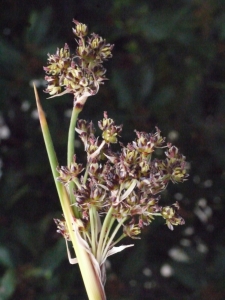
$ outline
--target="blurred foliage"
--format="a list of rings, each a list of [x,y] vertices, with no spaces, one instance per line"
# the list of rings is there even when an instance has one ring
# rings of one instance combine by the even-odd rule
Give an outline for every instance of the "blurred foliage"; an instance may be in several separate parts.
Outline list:
[[[225,299],[225,229],[224,225],[225,171],[225,9],[224,0],[176,0],[160,1],[156,0],[62,1],[55,2],[48,0],[43,2],[6,0],[1,4],[0,17],[1,36],[0,41],[0,165],[1,169],[0,208],[0,299],[49,300],[85,299],[85,293],[78,267],[69,265],[63,240],[57,233],[52,219],[61,215],[60,208],[47,159],[37,117],[32,86],[33,80],[37,84],[49,122],[60,163],[65,164],[65,146],[69,121],[68,114],[72,105],[72,99],[66,96],[55,100],[47,100],[43,92],[45,84],[42,66],[46,64],[47,53],[53,53],[66,42],[72,47],[76,47],[71,29],[73,18],[89,25],[89,30],[100,34],[115,45],[113,60],[109,62],[107,75],[110,80],[102,86],[98,95],[89,99],[81,116],[95,122],[100,119],[104,110],[119,123],[124,123],[125,143],[134,137],[133,129],[151,132],[157,124],[164,136],[181,149],[190,163],[190,179],[185,184],[169,186],[162,200],[169,203],[179,200],[187,224],[170,232],[163,223],[157,221],[142,234],[142,239],[135,241],[135,246],[109,259],[106,289],[109,300],[163,299],[170,300]]]

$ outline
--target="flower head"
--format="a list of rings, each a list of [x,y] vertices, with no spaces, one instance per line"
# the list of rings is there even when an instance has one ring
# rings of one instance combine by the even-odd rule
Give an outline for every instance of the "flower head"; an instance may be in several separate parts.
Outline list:
[[[109,118],[108,117],[107,112],[104,112],[104,116],[103,120],[98,122],[98,125],[99,127],[102,131],[102,137],[105,141],[107,143],[117,143],[118,139],[117,138],[122,130],[122,125],[118,126],[116,126],[113,119]]]
[[[84,248],[87,253],[89,253],[94,265],[98,267],[99,276],[104,284],[104,263],[107,257],[133,245],[114,247],[125,235],[137,240],[143,228],[151,224],[157,216],[161,216],[170,230],[175,226],[184,224],[184,219],[178,214],[179,206],[177,202],[171,205],[160,206],[160,193],[165,190],[170,181],[173,183],[182,182],[188,177],[185,165],[185,158],[176,147],[170,144],[164,145],[165,139],[160,135],[160,131],[157,127],[155,133],[136,132],[137,138],[126,146],[117,141],[123,127],[115,124],[114,120],[108,117],[107,112],[104,112],[103,119],[97,123],[102,132],[101,136],[95,136],[95,129],[92,122],[88,123],[84,120],[78,120],[76,130],[84,145],[87,156],[87,165],[86,170],[74,159],[70,166],[57,167],[59,174],[58,180],[67,187],[73,181],[73,195],[75,199],[72,205],[75,205],[79,213],[79,219],[74,218],[73,231],[79,239],[79,246]],[[55,220],[58,230],[67,241],[71,240],[65,221]],[[164,159],[159,159],[154,156],[156,148],[166,148]],[[121,147],[120,151],[114,152],[111,146],[117,142]],[[99,221],[105,216],[103,224]],[[118,236],[119,229],[122,233]],[[117,225],[113,226],[117,220]]]
[[[150,133],[142,132],[135,131],[137,136],[136,140],[132,143],[132,145],[137,151],[141,153],[143,158],[149,158],[149,154],[150,155],[154,152],[155,148],[159,148],[163,146],[165,139],[160,135],[160,131],[156,126],[156,131],[154,134]]]
[[[176,203],[170,206],[160,206],[160,199],[159,194],[166,188],[170,181],[174,183],[178,182],[182,182],[188,177],[185,165],[185,158],[176,147],[170,144],[164,145],[165,140],[161,135],[157,127],[155,133],[136,132],[137,138],[126,146],[120,143],[121,148],[121,152],[114,152],[111,147],[111,143],[118,143],[118,138],[123,126],[117,126],[113,119],[109,118],[105,111],[103,120],[98,122],[99,127],[102,131],[102,142],[100,137],[96,137],[93,123],[88,123],[84,120],[78,121],[76,130],[79,134],[87,153],[88,169],[86,180],[79,174],[83,170],[81,166],[74,161],[69,170],[66,166],[59,169],[60,176],[59,179],[65,185],[72,180],[74,180],[77,188],[74,192],[76,200],[76,204],[85,220],[89,221],[90,208],[95,207],[100,215],[107,214],[111,207],[113,216],[119,221],[123,219],[124,234],[134,237],[140,232],[142,228],[148,225],[153,221],[155,216],[160,216],[165,219],[168,227],[173,230],[173,225],[180,225],[184,224],[184,220],[178,215],[179,205]],[[165,159],[152,158],[155,149],[160,148],[167,148],[165,155]]]
[[[173,225],[183,225],[185,223],[184,219],[180,216],[178,215],[179,205],[177,201],[176,203],[172,204],[174,205],[163,207],[161,210],[161,214],[164,219],[166,219],[166,223],[169,229],[173,230]]]
[[[99,89],[99,85],[103,83],[104,80],[106,80],[105,76],[106,70],[103,66],[103,62],[112,57],[112,53],[113,45],[107,44],[105,40],[97,34],[93,33],[87,38],[88,29],[86,25],[74,20],[75,28],[73,28],[73,32],[78,39],[77,42],[78,45],[75,54],[71,54],[69,46],[65,44],[64,48],[57,49],[56,54],[48,55],[48,65],[44,69],[47,74],[45,78],[48,84],[46,91],[48,93],[53,97],[69,93],[73,94],[75,101],[79,102],[83,105],[87,97],[96,94]]]

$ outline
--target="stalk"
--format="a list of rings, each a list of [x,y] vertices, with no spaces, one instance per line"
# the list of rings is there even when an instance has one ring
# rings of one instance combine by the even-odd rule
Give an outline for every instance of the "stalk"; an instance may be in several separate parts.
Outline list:
[[[100,263],[101,259],[101,256],[104,244],[105,244],[105,240],[106,241],[113,222],[110,222],[113,220],[114,222],[114,218],[112,216],[113,208],[111,207],[107,213],[107,214],[104,220],[100,234],[100,237],[98,243],[97,255],[97,259]]]
[[[37,105],[42,132],[51,168],[56,187],[59,197],[63,212],[66,222],[70,236],[77,258],[81,273],[84,283],[89,300],[105,300],[106,298],[103,286],[99,277],[95,270],[90,256],[84,248],[80,245],[76,235],[74,233],[73,227],[73,223],[75,219],[74,213],[72,209],[70,204],[70,200],[67,192],[64,186],[56,179],[58,175],[56,168],[58,163],[48,126],[43,109],[42,109],[36,87],[34,84],[34,89]]]
[[[68,167],[69,167],[73,160],[75,144],[75,128],[78,116],[81,110],[74,106],[72,112],[70,123],[68,138],[67,156],[67,163]]]
[[[79,114],[81,110],[74,106],[72,112],[70,123],[69,131],[68,136],[67,155],[67,164],[69,168],[70,166],[73,161],[73,159],[75,151],[75,127],[77,120]],[[76,199],[75,198],[73,191],[76,187],[74,183],[75,182],[70,182],[69,185],[70,202],[71,204],[75,204]],[[73,206],[73,208],[75,215],[78,219],[79,216],[79,213],[76,206]]]
[[[107,242],[106,246],[105,246],[103,250],[102,248],[102,253],[101,257],[104,258],[106,255],[111,245],[114,238],[122,225],[126,220],[128,218],[126,217],[120,220],[120,221],[114,230],[109,239]]]

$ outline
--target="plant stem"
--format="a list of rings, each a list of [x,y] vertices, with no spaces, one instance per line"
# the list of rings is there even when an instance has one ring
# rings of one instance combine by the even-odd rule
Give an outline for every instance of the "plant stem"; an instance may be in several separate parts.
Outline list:
[[[104,241],[105,236],[110,229],[112,225],[110,226],[111,221],[113,217],[112,216],[113,209],[114,208],[110,207],[109,211],[108,211],[103,223],[103,225],[101,229],[99,240],[98,242],[97,257],[98,262],[100,263],[101,258],[102,248]]]
[[[71,240],[75,251],[81,272],[84,283],[89,299],[90,300],[106,300],[104,289],[103,284],[102,286],[101,279],[96,272],[94,267],[90,256],[84,248],[80,245],[79,241],[74,233],[73,223],[74,221],[73,212],[70,205],[69,200],[68,194],[64,188],[64,193],[60,199],[64,216],[67,224]]]
[[[102,254],[101,256],[103,261],[110,247],[115,236],[122,225],[126,220],[128,218],[126,217],[122,219],[120,221],[114,230],[108,242],[107,243],[107,244],[103,250],[102,248]]]
[[[111,245],[114,246],[124,238],[126,237],[126,233],[125,235],[124,233]]]
[[[80,112],[81,111],[74,106],[72,112],[70,122],[68,137],[67,157],[67,164],[69,168],[71,164],[73,162],[73,158],[75,151],[75,128],[78,116]]]
[[[34,90],[37,104],[40,122],[45,144],[51,168],[59,197],[63,212],[66,222],[71,240],[75,251],[81,272],[84,283],[88,296],[89,300],[106,300],[106,298],[103,285],[102,284],[101,279],[96,272],[90,256],[85,249],[81,246],[77,237],[74,231],[73,224],[76,219],[75,218],[74,213],[71,206],[69,197],[67,192],[64,186],[56,179],[58,175],[56,168],[58,164],[56,155],[49,130],[47,122],[45,117],[44,112],[41,106],[36,87],[34,85]]]
[[[83,178],[83,183],[85,184],[87,180],[88,176],[88,173],[90,165],[91,164],[87,163],[85,171]]]
[[[105,234],[103,244],[102,242],[101,250],[100,254],[102,255],[103,249],[104,249],[106,244],[108,240],[108,237],[109,235],[114,222],[115,222],[116,219],[113,217],[112,216],[109,226],[108,225],[107,230]],[[101,264],[101,257],[99,257],[99,261]]]
[[[95,257],[96,252],[97,236],[97,232],[98,228],[97,227],[96,216],[97,212],[95,207],[93,205],[89,210],[90,220],[91,236],[91,242],[92,252],[94,255]]]
[[[74,106],[72,111],[69,129],[68,137],[67,156],[67,166],[70,167],[72,162],[73,162],[73,159],[75,151],[75,128],[78,116],[81,110]],[[70,203],[73,204],[74,204],[76,200],[74,195],[73,191],[76,186],[75,186],[74,182],[70,182],[69,185]],[[79,213],[77,209],[77,207],[73,206],[73,209],[76,217],[79,217]]]

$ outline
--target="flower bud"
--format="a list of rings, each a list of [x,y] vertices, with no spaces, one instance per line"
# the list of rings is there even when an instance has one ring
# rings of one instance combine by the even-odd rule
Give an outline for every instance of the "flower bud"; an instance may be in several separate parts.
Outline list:
[[[73,33],[77,36],[81,38],[82,37],[86,36],[88,33],[88,29],[86,25],[77,21],[74,18],[73,20],[73,24],[74,22],[76,26],[75,27],[73,30]]]

